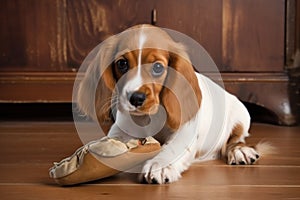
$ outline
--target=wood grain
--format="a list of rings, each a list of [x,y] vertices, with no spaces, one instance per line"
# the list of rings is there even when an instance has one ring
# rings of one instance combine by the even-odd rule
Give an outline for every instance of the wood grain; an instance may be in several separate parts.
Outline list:
[[[192,0],[188,0],[184,3],[180,0],[173,0],[161,1],[157,0],[154,5],[157,11],[157,26],[159,26],[178,31],[185,34],[198,42],[202,46],[205,48],[205,49],[213,59],[217,66],[222,70],[222,5],[222,1],[216,0],[203,0],[199,1]]]
[[[28,103],[33,102],[72,102],[72,95],[74,84],[75,79],[77,74],[73,72],[10,72],[0,72],[0,102]]]
[[[246,72],[253,71],[268,71],[272,72],[277,71],[282,71],[284,66],[284,50],[285,38],[284,34],[285,26],[285,1],[283,0],[276,1],[270,0],[223,0],[223,27],[222,42],[223,70],[230,71],[242,71]]]
[[[276,1],[270,0],[226,0],[222,1],[216,0],[189,0],[184,3],[180,0],[150,1],[139,0],[135,1],[128,0],[120,1],[98,0],[83,1],[63,0],[59,1],[45,0],[41,1],[37,0],[24,1],[20,0],[3,0],[0,7],[1,27],[0,37],[1,41],[0,52],[0,70],[21,71],[69,71],[80,66],[83,60],[93,48],[108,37],[118,33],[134,25],[142,23],[151,23],[152,10],[157,9],[157,21],[156,25],[176,30],[186,34],[194,39],[204,47],[212,57],[221,71],[282,71],[284,66],[285,38],[285,0]],[[297,38],[293,41],[298,42]]]
[[[289,84],[289,77],[283,73],[222,73],[220,78],[219,74],[212,73],[204,73],[217,82],[223,81],[226,90],[237,96],[243,101],[251,104],[248,108],[252,116],[256,121],[273,123],[277,124],[292,125],[297,123],[297,110],[299,110],[299,106],[297,105],[298,91],[298,84]],[[76,76],[80,77],[84,74],[77,74],[73,72],[46,73],[40,72],[29,72],[25,73],[9,72],[0,72],[0,103],[35,103],[33,102],[53,103],[72,102],[72,93]],[[297,81],[297,77],[295,77],[295,81]],[[267,93],[270,95],[265,95]],[[256,105],[256,107],[251,105]],[[261,110],[266,112],[261,112]]]
[[[45,0],[41,1],[37,0],[26,1],[20,0],[6,0],[1,2],[1,8],[0,16],[1,20],[0,33],[1,42],[0,51],[0,68],[8,68],[12,71],[20,70],[25,71],[32,71],[36,70],[41,71],[54,71],[71,70],[66,67],[66,41],[66,29],[65,0],[59,1]]]
[[[282,127],[264,124],[253,124],[250,131],[252,136],[248,139],[248,143],[255,143],[263,139],[272,143],[277,149],[277,153],[262,158],[257,165],[243,166],[229,166],[220,160],[193,164],[178,182],[166,185],[145,185],[137,183],[136,174],[123,173],[109,178],[74,187],[61,187],[55,184],[48,176],[48,170],[53,161],[57,161],[69,155],[82,144],[76,132],[73,122],[17,122],[1,121],[0,126],[0,145],[2,149],[2,157],[0,161],[0,191],[1,199],[99,199],[103,198],[108,199],[207,199],[254,199],[260,200],[271,199],[300,199],[300,160],[299,156],[300,148],[300,127]]]
[[[83,1],[79,1],[67,0],[68,28],[68,65],[74,67],[79,67],[83,60],[94,47],[95,47],[108,37],[119,33],[132,26],[143,23],[151,23],[152,1],[145,1],[141,0],[133,1],[128,0],[120,1],[99,0]]]
[[[120,1],[100,0],[79,1],[75,0],[1,0],[0,5],[0,91],[0,102],[71,102],[72,83],[69,75],[70,71],[76,71],[88,53],[97,45],[108,37],[122,31],[131,26],[142,23],[151,23],[152,10],[156,9],[156,25],[176,30],[186,34],[201,44],[213,58],[222,73],[237,73],[228,83],[227,89],[243,100],[266,108],[277,115],[279,123],[287,125],[293,124],[297,115],[299,120],[299,65],[295,53],[299,47],[300,3],[295,0],[190,0],[184,1],[180,0],[135,0],[124,0]],[[275,72],[274,77],[279,72],[289,79],[283,83],[279,78],[273,86],[269,82],[257,81],[255,77],[267,73]],[[243,74],[249,72],[255,81],[251,82],[240,81]],[[35,72],[45,72],[37,81]],[[56,78],[52,79],[54,71]],[[286,70],[286,63],[290,71]]]

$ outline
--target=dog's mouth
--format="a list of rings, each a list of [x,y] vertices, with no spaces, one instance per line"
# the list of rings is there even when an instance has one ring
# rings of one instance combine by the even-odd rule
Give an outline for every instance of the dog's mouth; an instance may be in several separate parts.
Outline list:
[[[120,129],[121,130],[128,135],[135,136],[133,137],[139,138],[143,138],[156,135],[160,130],[162,130],[165,125],[166,120],[166,116],[164,112],[162,112],[161,112],[160,108],[159,111],[154,115],[145,114],[141,112],[137,111],[127,112],[122,112],[121,110],[117,110],[116,115],[115,122]]]
[[[146,109],[142,107],[140,108],[136,108],[135,110],[131,111],[129,111],[130,115],[135,116],[144,116],[155,115],[157,113],[158,109],[158,105],[154,104],[156,105],[153,105],[149,108],[151,109]]]

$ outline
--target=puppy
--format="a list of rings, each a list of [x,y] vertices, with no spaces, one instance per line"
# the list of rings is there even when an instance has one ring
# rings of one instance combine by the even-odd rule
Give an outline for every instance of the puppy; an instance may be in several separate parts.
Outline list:
[[[193,162],[224,158],[229,165],[243,165],[256,163],[260,156],[258,149],[245,145],[245,138],[249,136],[250,116],[244,105],[234,96],[230,94],[211,80],[195,71],[185,47],[181,44],[174,41],[165,30],[149,25],[139,25],[129,29],[104,41],[99,48],[95,57],[91,62],[80,85],[78,95],[78,105],[83,113],[98,121],[105,133],[110,137],[118,137],[127,142],[131,137],[142,138],[152,135],[163,144],[161,152],[156,156],[144,164],[140,178],[146,182],[162,184],[176,181],[181,177],[181,173],[186,170]]]

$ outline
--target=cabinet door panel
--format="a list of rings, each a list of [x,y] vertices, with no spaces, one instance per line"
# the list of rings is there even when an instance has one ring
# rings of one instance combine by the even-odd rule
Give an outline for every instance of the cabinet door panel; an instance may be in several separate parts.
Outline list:
[[[217,0],[188,0],[183,2],[179,0],[172,0],[158,1],[155,2],[155,8],[157,11],[157,25],[179,31],[188,35],[197,41],[206,49],[222,72],[242,71],[245,72],[275,72],[282,71],[284,66],[284,58],[285,4],[285,0],[280,0],[276,1],[272,0],[225,0],[221,1]]]
[[[66,63],[66,49],[65,14],[65,1],[42,0],[44,1],[36,0],[27,1],[21,0],[5,0],[0,2],[0,20],[1,18],[0,35],[1,42],[0,49],[0,71],[60,71],[67,70]]]
[[[282,71],[284,66],[284,38],[285,0],[280,0],[223,0],[223,68],[226,71]]]
[[[127,0],[119,1],[101,0],[79,1],[67,0],[68,26],[68,66],[78,67],[90,51],[104,40],[110,36],[120,32],[131,26],[142,23],[150,23],[151,19],[152,1],[136,0],[137,1]]]
[[[175,30],[185,34],[189,36],[195,40],[204,47],[213,59],[217,66],[221,66],[222,58],[222,47],[221,49],[222,41],[222,1],[218,0],[189,0],[185,1],[179,0],[169,0],[161,1],[157,0],[155,3],[155,8],[157,11],[157,25],[163,27]]]

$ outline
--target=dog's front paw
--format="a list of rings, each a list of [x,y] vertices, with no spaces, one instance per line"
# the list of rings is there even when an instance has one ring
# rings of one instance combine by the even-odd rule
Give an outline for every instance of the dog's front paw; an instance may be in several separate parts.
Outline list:
[[[149,160],[144,166],[139,178],[141,182],[145,183],[154,184],[164,184],[174,182],[178,180],[181,176],[180,172],[172,165],[171,164],[167,166],[161,166],[161,162],[153,160]]]
[[[240,165],[253,164],[259,159],[259,155],[257,151],[254,148],[246,146],[239,146],[237,145],[229,151],[227,156],[228,158],[227,163],[233,165]]]

